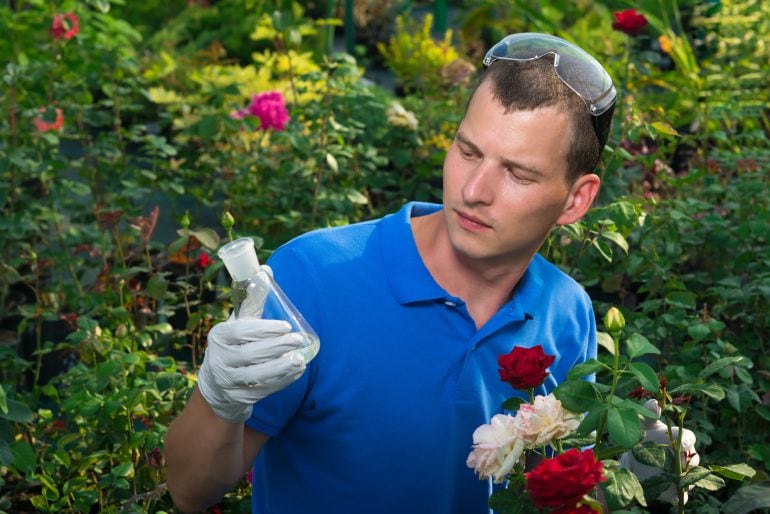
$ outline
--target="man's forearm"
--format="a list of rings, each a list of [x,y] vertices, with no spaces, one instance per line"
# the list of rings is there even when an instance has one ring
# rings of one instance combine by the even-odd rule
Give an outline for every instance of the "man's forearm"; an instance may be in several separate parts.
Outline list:
[[[217,417],[196,389],[182,413],[169,427],[165,442],[165,456],[167,472],[167,484],[171,495],[177,507],[184,512],[193,512],[201,510],[215,503],[240,480],[250,464],[254,447],[244,452],[244,425],[227,422]]]

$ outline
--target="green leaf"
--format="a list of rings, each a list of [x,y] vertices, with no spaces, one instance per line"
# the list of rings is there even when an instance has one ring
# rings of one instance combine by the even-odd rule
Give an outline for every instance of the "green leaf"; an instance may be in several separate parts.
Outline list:
[[[656,499],[674,483],[674,476],[668,473],[664,472],[653,476],[652,476],[642,481],[642,485],[645,497],[648,503]]]
[[[217,116],[213,115],[205,115],[198,124],[198,134],[203,138],[210,138],[216,134],[217,130],[218,120]]]
[[[522,403],[526,403],[524,399],[516,397],[514,397],[505,400],[501,405],[502,409],[509,411],[517,411]]]
[[[111,470],[110,475],[114,476],[123,477],[127,477],[133,474],[134,469],[132,462],[126,462],[117,466]]]
[[[580,380],[565,381],[554,389],[553,394],[561,401],[564,408],[573,412],[585,412],[596,406],[600,403],[600,398],[595,386],[593,383]]]
[[[156,332],[162,334],[169,334],[173,332],[173,326],[169,323],[165,322],[146,326],[145,330],[149,332]]]
[[[738,464],[723,466],[711,466],[712,471],[731,479],[737,480],[741,480],[755,476],[756,470],[750,466],[744,463],[740,463]]]
[[[639,418],[635,410],[613,406],[608,410],[607,421],[607,426],[610,438],[613,442],[626,449],[630,449],[642,439],[643,435]]]
[[[168,289],[168,281],[160,275],[153,275],[149,280],[147,284],[147,294],[152,298],[158,300],[163,299]]]
[[[37,466],[37,458],[33,448],[27,443],[23,441],[17,441],[10,447],[13,455],[13,461],[12,465],[21,472],[25,474],[30,474],[34,472]]]
[[[211,250],[215,250],[220,244],[220,238],[216,231],[210,228],[196,228],[196,229],[188,231],[189,235],[194,237],[205,247]]]
[[[694,483],[695,487],[696,487],[710,491],[715,491],[720,489],[726,485],[725,481],[721,477],[711,474],[698,481]]]
[[[612,249],[606,244],[600,240],[596,239],[592,241],[592,246],[597,249],[601,256],[610,263],[612,262]]]
[[[709,383],[707,384],[685,384],[669,391],[669,393],[673,395],[688,394],[695,394],[700,393],[719,401],[725,398],[725,393],[722,387],[713,383]]]
[[[13,284],[20,281],[22,278],[16,269],[5,263],[0,263],[0,283],[9,284]]]
[[[602,347],[608,350],[609,353],[614,356],[615,352],[615,346],[614,341],[608,333],[604,332],[597,332],[597,344]]]
[[[647,506],[644,496],[644,491],[641,484],[636,476],[630,471],[624,468],[619,468],[611,471],[607,470],[605,473],[607,480],[600,485],[605,494],[605,499],[613,512],[623,508],[635,500],[642,506]]]
[[[657,413],[654,412],[640,404],[630,399],[627,398],[613,404],[617,405],[616,406],[635,410],[638,414],[649,419],[658,419]]]
[[[0,384],[0,413],[4,414],[8,414],[9,409],[7,401],[7,395],[4,388]]]
[[[330,153],[326,153],[325,159],[327,164],[331,170],[335,173],[339,173],[339,166],[337,161],[335,157]]]
[[[607,368],[607,366],[601,362],[595,359],[591,359],[573,367],[569,372],[567,376],[567,380],[575,380],[600,371]]]
[[[628,243],[626,239],[619,232],[611,231],[603,232],[602,231],[601,236],[613,242],[617,245],[627,254],[629,249]]]
[[[713,472],[709,469],[701,466],[697,466],[690,469],[682,478],[680,482],[680,487],[688,487],[695,484],[706,477]]]
[[[647,442],[641,445],[633,447],[632,451],[634,458],[639,462],[646,465],[661,469],[664,469],[666,458],[666,454],[665,447],[655,443]]]
[[[665,298],[665,302],[670,305],[687,309],[694,309],[696,305],[696,298],[695,294],[687,291],[675,291],[667,294]]]
[[[722,505],[722,512],[727,512],[731,514],[745,514],[756,510],[770,508],[770,479],[765,481],[748,484],[743,486],[739,489]]]
[[[626,340],[626,350],[630,359],[634,359],[643,355],[652,354],[661,354],[660,350],[651,343],[647,338],[640,334],[634,333]]]
[[[368,204],[368,199],[364,194],[357,190],[353,189],[347,191],[346,196],[349,201],[354,204],[360,205],[364,205]]]
[[[702,370],[698,373],[698,378],[702,380],[715,373],[727,367],[738,363],[745,359],[743,356],[733,356],[729,357],[722,358],[708,365]]]
[[[16,400],[8,399],[7,402],[8,411],[4,413],[0,413],[0,418],[8,420],[12,422],[25,423],[29,423],[33,421],[34,415],[31,409],[26,404]]]
[[[687,329],[688,335],[693,338],[694,342],[698,342],[708,337],[711,333],[710,329],[707,325],[700,323],[688,326]]]
[[[650,124],[656,132],[661,135],[668,136],[680,136],[679,132],[673,127],[669,123],[661,121],[657,121]]]
[[[643,362],[633,362],[628,365],[630,370],[638,380],[643,388],[655,395],[658,395],[660,391],[659,380],[655,371],[647,364]]]
[[[8,443],[4,440],[0,438],[0,467],[6,467],[12,464],[13,460],[13,453],[11,448]]]

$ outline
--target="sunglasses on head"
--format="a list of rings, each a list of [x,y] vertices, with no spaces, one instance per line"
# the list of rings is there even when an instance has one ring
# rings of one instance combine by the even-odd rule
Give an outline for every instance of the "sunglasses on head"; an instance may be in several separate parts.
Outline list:
[[[598,61],[579,47],[565,40],[552,35],[537,33],[517,33],[506,37],[491,48],[484,57],[483,63],[486,68],[497,60],[528,61],[538,59],[548,54],[552,55],[555,71],[562,82],[582,99],[591,115],[595,132],[601,149],[603,149],[609,134],[612,115],[617,94],[609,75]]]

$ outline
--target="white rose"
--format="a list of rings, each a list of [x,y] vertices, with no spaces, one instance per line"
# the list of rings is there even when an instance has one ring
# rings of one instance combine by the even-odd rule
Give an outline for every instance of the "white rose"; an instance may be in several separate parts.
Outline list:
[[[581,415],[563,409],[562,404],[552,393],[547,396],[537,395],[532,404],[521,404],[514,420],[514,426],[519,436],[531,447],[546,444],[554,440],[564,438],[576,430],[581,420]]]
[[[524,450],[524,442],[518,437],[513,425],[513,417],[506,414],[498,414],[491,419],[491,423],[479,426],[473,433],[473,449],[468,456],[466,463],[469,467],[474,469],[481,479],[493,478],[494,483],[501,483],[521,458]]]
[[[664,471],[659,468],[642,464],[635,459],[631,451],[625,451],[620,458],[620,465],[635,474],[640,481],[662,473]],[[666,424],[658,420],[644,420],[643,425],[645,434],[642,442],[654,442],[668,447],[673,443],[669,437]],[[695,448],[696,438],[692,431],[685,428],[682,434],[682,444],[681,459],[683,468],[697,466],[701,460]],[[678,496],[674,483],[658,497],[659,501],[678,504]],[[661,410],[656,400],[652,399],[645,402],[645,407],[659,415]],[[671,436],[675,442],[679,434],[679,427],[671,427]],[[686,490],[683,497],[685,505],[688,500],[688,494]],[[695,486],[690,486],[689,490]]]

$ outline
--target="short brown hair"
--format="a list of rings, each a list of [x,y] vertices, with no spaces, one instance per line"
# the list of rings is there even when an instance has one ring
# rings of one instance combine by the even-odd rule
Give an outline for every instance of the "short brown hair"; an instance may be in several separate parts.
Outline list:
[[[567,112],[571,121],[571,141],[567,141],[567,181],[572,183],[583,174],[591,172],[597,165],[602,152],[594,129],[592,117],[582,99],[564,84],[555,71],[553,63],[553,56],[548,55],[529,61],[521,61],[497,60],[484,70],[477,83],[476,90],[484,82],[490,81],[494,98],[500,102],[506,113],[518,110],[533,110],[541,107],[554,106]]]

